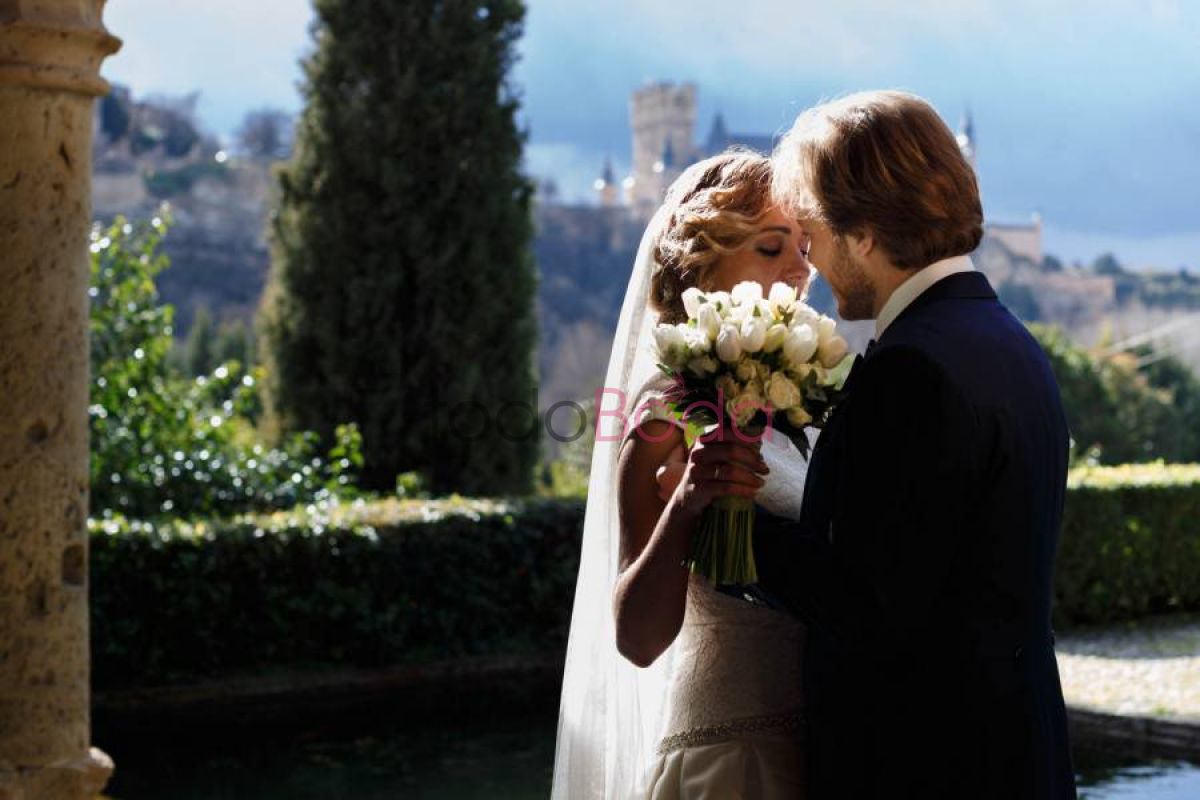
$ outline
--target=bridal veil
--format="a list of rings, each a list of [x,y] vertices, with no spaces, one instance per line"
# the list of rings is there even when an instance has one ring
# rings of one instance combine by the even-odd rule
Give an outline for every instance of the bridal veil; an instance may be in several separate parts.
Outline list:
[[[580,564],[567,649],[558,724],[552,800],[628,800],[638,791],[653,759],[662,720],[675,647],[671,647],[648,668],[639,669],[617,653],[612,598],[618,571],[619,543],[616,473],[620,446],[636,400],[645,384],[658,374],[652,345],[656,314],[649,306],[649,290],[654,262],[654,243],[669,214],[664,206],[650,222],[642,238],[622,305],[603,388],[597,396],[595,425],[596,439],[591,462]]]

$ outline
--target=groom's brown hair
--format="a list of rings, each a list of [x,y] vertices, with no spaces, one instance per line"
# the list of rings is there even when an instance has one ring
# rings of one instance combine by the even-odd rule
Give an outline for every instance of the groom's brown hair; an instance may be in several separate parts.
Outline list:
[[[861,92],[805,110],[775,149],[774,198],[802,219],[817,219],[838,235],[870,233],[899,268],[921,268],[942,259],[971,252],[978,246],[983,232],[983,218],[975,172],[964,157],[952,132],[929,103],[916,95],[895,91]]]

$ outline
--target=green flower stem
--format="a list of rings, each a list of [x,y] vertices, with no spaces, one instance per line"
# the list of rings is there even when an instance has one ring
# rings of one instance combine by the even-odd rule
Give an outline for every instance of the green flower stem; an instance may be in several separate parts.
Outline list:
[[[753,499],[740,496],[724,496],[715,499],[702,515],[696,534],[691,556],[685,564],[692,572],[705,578],[715,585],[737,584],[744,585],[756,583],[758,578],[753,552],[753,534],[755,507]]]

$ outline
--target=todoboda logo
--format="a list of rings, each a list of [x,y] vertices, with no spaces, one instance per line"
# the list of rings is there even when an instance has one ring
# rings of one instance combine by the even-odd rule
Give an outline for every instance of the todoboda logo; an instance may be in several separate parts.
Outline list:
[[[573,400],[558,400],[539,413],[536,390],[529,400],[511,400],[495,404],[477,400],[462,401],[452,405],[438,404],[434,419],[434,433],[468,441],[482,439],[497,432],[508,441],[536,440],[542,431],[559,443],[572,443],[585,435],[589,428],[594,429],[596,441],[620,442],[632,431],[647,441],[664,441],[669,434],[652,435],[639,424],[651,416],[686,416],[698,409],[707,410],[717,423],[716,431],[700,436],[700,441],[706,442],[723,437],[727,419],[762,410],[766,417],[766,425],[760,433],[752,434],[733,428],[734,433],[741,441],[752,442],[771,437],[773,429],[771,425],[774,409],[771,404],[752,397],[739,397],[729,408],[723,390],[717,389],[717,402],[697,401],[676,412],[662,399],[650,398],[626,414],[627,394],[618,388],[600,387],[595,394],[592,419],[585,405]]]

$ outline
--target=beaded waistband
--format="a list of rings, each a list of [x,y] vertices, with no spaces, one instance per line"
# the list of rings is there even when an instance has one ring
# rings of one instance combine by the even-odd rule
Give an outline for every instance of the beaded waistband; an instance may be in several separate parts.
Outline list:
[[[661,756],[679,749],[718,743],[744,734],[763,733],[790,733],[800,731],[804,725],[805,717],[803,711],[792,711],[779,714],[738,719],[715,725],[694,728],[664,737],[658,745],[657,754]]]

